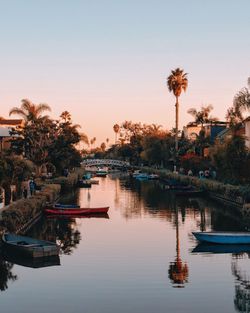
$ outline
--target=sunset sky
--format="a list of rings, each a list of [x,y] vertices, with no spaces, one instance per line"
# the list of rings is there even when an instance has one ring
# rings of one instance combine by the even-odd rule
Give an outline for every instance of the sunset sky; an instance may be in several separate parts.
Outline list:
[[[57,118],[64,109],[70,111],[74,122],[83,126],[82,130],[91,138],[95,136],[99,144],[108,137],[112,143],[114,139],[113,125],[128,119],[137,122],[162,124],[164,128],[172,129],[175,119],[174,98],[168,91],[165,81],[171,70],[181,66],[188,74],[190,88],[180,98],[180,121],[181,127],[193,118],[186,113],[189,108],[209,104],[214,106],[213,115],[223,120],[227,109],[232,103],[233,97],[238,90],[247,85],[247,79],[250,75],[250,0],[222,0],[218,1],[182,0],[149,0],[100,0],[96,1],[72,0],[0,0],[0,33],[1,51],[0,116],[7,117],[11,107],[20,105],[21,99],[27,98],[36,103],[45,102],[52,107],[52,117]]]

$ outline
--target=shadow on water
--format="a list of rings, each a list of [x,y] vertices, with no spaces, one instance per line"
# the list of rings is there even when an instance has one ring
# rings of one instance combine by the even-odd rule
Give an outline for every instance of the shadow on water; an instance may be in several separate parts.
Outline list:
[[[4,291],[8,289],[8,281],[13,282],[17,280],[18,280],[18,276],[12,273],[12,271],[14,264],[7,261],[1,256],[0,259],[0,290],[3,291]]]
[[[72,254],[74,249],[76,249],[79,244],[81,240],[81,236],[80,232],[77,228],[76,221],[74,218],[48,218],[43,216],[39,222],[32,228],[31,228],[27,234],[27,236],[33,237],[38,239],[47,240],[52,242],[56,242],[60,247],[61,253],[68,255]]]

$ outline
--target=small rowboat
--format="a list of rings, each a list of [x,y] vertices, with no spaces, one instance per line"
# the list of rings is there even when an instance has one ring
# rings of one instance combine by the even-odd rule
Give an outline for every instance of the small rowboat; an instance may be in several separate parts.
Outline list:
[[[34,258],[54,256],[59,254],[59,248],[55,243],[47,241],[34,239],[29,237],[21,236],[13,234],[5,233],[4,233],[2,237],[3,247],[7,252],[11,252],[17,256],[21,256]]]
[[[63,213],[59,215],[57,213],[56,215],[50,214],[47,215],[47,218],[51,219],[56,218],[56,219],[60,218],[64,219],[81,218],[100,218],[109,219],[109,217],[108,213],[101,213],[95,214],[97,213],[89,214],[72,214],[74,215],[68,214],[64,215]]]
[[[80,208],[80,205],[72,204],[64,204],[56,203],[54,206],[54,208]]]
[[[107,213],[109,209],[109,207],[101,207],[97,208],[81,208],[71,209],[53,208],[49,208],[45,209],[45,213],[47,214],[58,215],[83,215],[100,214]]]
[[[212,231],[210,232],[195,232],[191,233],[196,237],[196,239],[202,242],[206,242],[220,244],[250,244],[250,232],[220,232]]]

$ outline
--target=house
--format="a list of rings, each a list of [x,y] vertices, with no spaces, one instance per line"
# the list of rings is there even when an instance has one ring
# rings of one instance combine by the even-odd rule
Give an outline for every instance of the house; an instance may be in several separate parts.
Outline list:
[[[236,131],[236,135],[238,136],[242,136],[245,140],[245,144],[248,149],[250,149],[250,116],[243,121],[242,125],[239,126]],[[218,134],[216,138],[217,142],[221,143],[221,144],[232,138],[233,132],[231,128],[226,128]]]
[[[21,127],[24,125],[24,121],[21,119],[0,119],[0,152],[9,148],[10,148],[10,139],[14,137],[11,134],[11,130],[14,128]]]
[[[193,122],[190,123],[186,125],[188,126],[183,127],[183,129],[184,137],[190,140],[195,141],[199,135],[200,132],[202,128],[201,124],[198,125],[197,123]]]
[[[203,124],[203,125],[193,122],[189,123],[186,127],[183,128],[183,130],[185,138],[186,138],[193,141],[198,137],[201,130],[204,129],[206,138],[207,137],[210,137],[211,142],[214,142],[215,139],[219,133],[228,128],[228,124],[227,122],[215,121],[217,122]]]

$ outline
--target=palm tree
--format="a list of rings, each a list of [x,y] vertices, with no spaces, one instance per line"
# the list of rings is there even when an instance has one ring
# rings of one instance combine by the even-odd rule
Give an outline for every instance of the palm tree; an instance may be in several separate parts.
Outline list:
[[[102,151],[103,152],[104,152],[106,148],[106,144],[103,142],[102,142],[100,147]]]
[[[248,78],[248,88],[246,87],[242,89],[235,95],[233,104],[235,108],[237,108],[242,111],[249,110],[250,108],[250,78]]]
[[[106,138],[106,143],[108,147],[109,139],[110,138]]]
[[[202,129],[205,122],[206,123],[210,123],[214,122],[218,120],[216,117],[213,117],[209,115],[212,110],[213,110],[213,106],[210,104],[211,105],[203,106],[202,106],[200,111],[194,108],[191,108],[186,112],[190,114],[194,117],[196,123],[202,125]]]
[[[39,104],[37,105],[33,103],[29,100],[27,99],[23,99],[22,101],[21,108],[15,107],[10,110],[9,114],[10,116],[14,114],[19,115],[28,123],[29,122],[33,122],[42,117],[42,113],[45,111],[51,111],[51,110],[50,106],[44,103]]]
[[[117,135],[120,129],[120,126],[117,124],[116,123],[113,127],[113,129],[115,133],[115,145],[117,142]]]
[[[186,91],[188,84],[187,73],[183,73],[185,72],[179,68],[175,68],[177,69],[171,71],[171,73],[168,77],[167,80],[167,84],[169,91],[173,93],[176,99],[176,105],[175,103],[176,111],[176,116],[175,135],[175,147],[176,153],[178,150],[178,136],[179,116],[179,98],[181,94],[182,91]]]
[[[241,126],[244,120],[244,112],[250,109],[250,78],[248,78],[248,88],[246,88],[246,87],[242,89],[235,95],[233,103],[233,106],[228,109],[227,111],[226,118],[232,130],[234,135],[236,135],[237,131]]]
[[[66,124],[66,122],[70,122],[71,120],[71,114],[67,111],[65,111],[61,113],[60,117]]]

